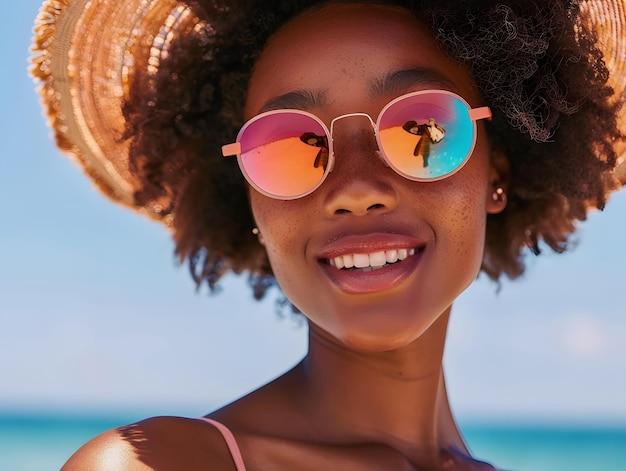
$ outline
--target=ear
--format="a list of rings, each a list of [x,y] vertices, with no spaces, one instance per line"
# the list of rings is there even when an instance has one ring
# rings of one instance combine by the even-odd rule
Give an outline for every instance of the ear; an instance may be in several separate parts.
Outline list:
[[[486,197],[486,206],[488,214],[497,214],[501,212],[506,208],[507,202],[507,197],[510,179],[510,165],[506,156],[499,150],[493,149],[491,153],[489,175],[489,185]]]

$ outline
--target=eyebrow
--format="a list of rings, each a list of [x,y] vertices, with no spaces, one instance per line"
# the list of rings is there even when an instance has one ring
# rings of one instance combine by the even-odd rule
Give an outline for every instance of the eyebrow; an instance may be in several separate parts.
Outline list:
[[[434,69],[428,68],[415,68],[393,72],[382,78],[374,80],[370,86],[370,94],[375,97],[393,94],[398,96],[418,86],[430,86],[436,88],[444,88],[452,91],[456,91],[456,85],[444,74]],[[273,98],[264,104],[258,113],[282,109],[296,109],[303,110],[321,108],[326,104],[326,91],[296,90]]]
[[[391,73],[381,79],[374,80],[370,88],[370,92],[373,97],[388,95],[400,95],[409,91],[417,86],[432,86],[438,88],[444,88],[454,92],[457,87],[447,76],[435,69],[418,67],[410,69],[402,70]]]
[[[297,90],[273,98],[266,102],[259,112],[263,112],[280,109],[298,109],[302,110],[320,108],[324,106],[326,102],[326,93],[323,91]]]

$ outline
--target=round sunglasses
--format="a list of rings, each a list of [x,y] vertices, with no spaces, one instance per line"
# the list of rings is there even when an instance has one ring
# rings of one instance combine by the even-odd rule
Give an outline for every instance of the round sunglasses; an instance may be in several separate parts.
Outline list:
[[[334,166],[333,131],[335,122],[346,117],[361,116],[367,117],[372,125],[379,150],[379,155],[388,166],[407,179],[420,182],[436,181],[448,177],[461,169],[472,153],[476,140],[476,120],[491,119],[491,110],[487,107],[471,108],[463,98],[451,92],[443,90],[426,90],[403,95],[393,100],[382,109],[375,124],[369,114],[353,113],[336,117],[331,122],[329,130],[319,118],[308,112],[292,109],[273,110],[257,115],[245,123],[238,134],[236,142],[222,147],[224,157],[236,155],[240,169],[250,185],[262,194],[273,198],[287,200],[307,196],[321,185]]]

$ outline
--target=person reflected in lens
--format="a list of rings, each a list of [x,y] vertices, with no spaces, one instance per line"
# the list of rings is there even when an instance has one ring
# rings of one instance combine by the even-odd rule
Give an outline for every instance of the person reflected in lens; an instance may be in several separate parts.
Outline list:
[[[414,149],[413,155],[423,159],[423,167],[427,169],[429,162],[431,144],[436,144],[442,141],[445,136],[445,132],[444,128],[437,124],[435,118],[430,118],[426,124],[417,124],[417,122],[413,120],[408,122],[403,125],[403,129],[409,133],[420,137]]]
[[[326,169],[328,164],[329,152],[328,140],[326,136],[319,136],[312,132],[308,132],[303,134],[300,138],[301,141],[308,145],[321,148],[318,152],[314,161],[314,168],[322,167],[322,169]]]

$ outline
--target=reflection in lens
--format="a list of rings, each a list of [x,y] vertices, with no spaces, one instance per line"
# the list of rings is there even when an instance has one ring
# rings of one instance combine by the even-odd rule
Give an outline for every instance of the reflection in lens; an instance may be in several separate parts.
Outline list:
[[[290,197],[305,193],[316,186],[322,179],[328,163],[328,150],[326,132],[317,121],[309,116],[295,112],[281,112],[277,113],[269,113],[251,124],[240,138],[242,149],[240,159],[243,167],[250,180],[261,190],[279,197]]]
[[[301,141],[308,145],[320,148],[313,165],[316,169],[321,166],[325,170],[328,164],[329,150],[328,143],[328,139],[325,135],[321,136],[315,134],[311,132],[306,132],[300,137]]]
[[[420,180],[437,179],[456,171],[468,157],[473,145],[474,133],[474,123],[470,120],[467,106],[456,97],[442,93],[429,93],[410,96],[398,101],[385,110],[379,121],[379,136],[381,148],[391,164],[403,175]]]
[[[413,152],[414,156],[422,159],[423,166],[424,168],[428,167],[429,161],[431,144],[436,144],[441,142],[445,136],[445,132],[444,128],[437,124],[435,118],[429,118],[426,123],[418,124],[418,122],[413,120],[407,122],[401,127],[408,133],[418,136],[418,140]]]

